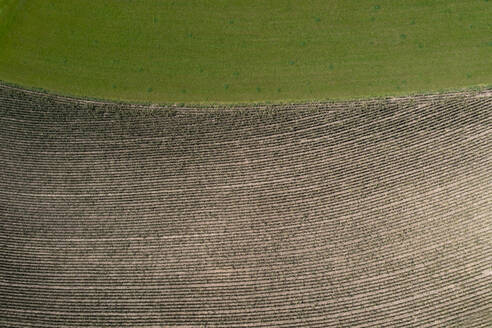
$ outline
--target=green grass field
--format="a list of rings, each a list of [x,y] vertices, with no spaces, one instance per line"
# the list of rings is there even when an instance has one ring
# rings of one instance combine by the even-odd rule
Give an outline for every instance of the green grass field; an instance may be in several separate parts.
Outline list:
[[[356,98],[406,94],[454,89],[492,84],[492,0],[378,0],[318,0],[289,1],[285,0],[188,0],[184,1],[130,0],[0,0],[0,80],[68,95],[141,102],[168,103],[173,102],[202,103],[275,102]]]

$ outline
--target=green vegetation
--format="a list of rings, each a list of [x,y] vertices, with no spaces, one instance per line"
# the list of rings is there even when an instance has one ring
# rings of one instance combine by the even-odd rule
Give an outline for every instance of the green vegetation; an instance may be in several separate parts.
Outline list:
[[[223,102],[265,102],[340,99],[406,94],[492,84],[492,20],[492,2],[482,0],[340,1],[331,0],[293,1],[277,0],[265,1],[189,0],[185,1],[127,0],[115,2],[108,0],[0,0],[0,80],[21,85],[70,95],[142,102],[175,102],[198,103]]]
[[[18,6],[23,3],[16,0],[0,0],[0,39],[2,35],[2,34],[8,29],[11,22],[15,19],[16,7],[17,6]]]

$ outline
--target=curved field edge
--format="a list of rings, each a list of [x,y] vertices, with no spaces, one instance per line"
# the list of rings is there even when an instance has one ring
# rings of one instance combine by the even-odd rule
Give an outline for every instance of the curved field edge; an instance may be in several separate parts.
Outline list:
[[[492,7],[484,1],[467,0],[431,2],[427,1],[395,2],[386,0],[374,1],[315,1],[297,2],[273,1],[235,1],[233,5],[223,1],[126,1],[114,6],[112,1],[62,0],[43,1],[34,0],[26,2],[6,36],[0,49],[0,79],[28,87],[39,87],[58,93],[80,97],[86,96],[132,102],[173,103],[274,103],[342,100],[425,93],[490,83],[490,67],[486,65],[492,50],[490,15]]]
[[[299,100],[288,100],[276,102],[236,102],[216,102],[212,103],[202,102],[197,103],[173,102],[162,102],[158,103],[129,101],[114,99],[109,99],[93,97],[83,97],[74,95],[58,93],[41,88],[33,87],[28,87],[0,80],[0,88],[5,88],[34,93],[41,95],[50,96],[57,98],[62,98],[76,102],[95,103],[113,105],[123,105],[157,109],[160,108],[165,109],[169,108],[180,109],[192,108],[201,109],[215,109],[219,108],[240,109],[248,109],[261,107],[304,106],[314,105],[343,104],[372,101],[380,101],[392,99],[396,100],[408,98],[431,96],[439,96],[455,94],[488,93],[492,91],[492,84],[484,84],[461,88],[456,88],[404,94],[390,94],[377,97],[364,97],[349,99],[343,99]]]
[[[6,326],[26,327],[85,326],[188,326],[325,327],[485,326],[489,322],[488,309],[491,303],[490,230],[490,119],[491,93],[416,97],[370,102],[334,103],[293,107],[283,106],[272,116],[256,116],[262,110],[234,111],[181,109],[174,118],[159,110],[150,118],[140,106],[96,104],[86,113],[82,101],[23,91],[0,89],[0,164],[0,201],[3,218],[0,223],[0,292],[7,301],[0,310],[0,322]],[[128,117],[120,114],[128,108]]]

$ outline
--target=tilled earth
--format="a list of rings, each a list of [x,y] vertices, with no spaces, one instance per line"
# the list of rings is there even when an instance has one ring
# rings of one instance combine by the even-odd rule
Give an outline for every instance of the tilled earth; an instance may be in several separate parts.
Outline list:
[[[74,100],[1,86],[0,99],[0,325],[7,327],[274,327],[486,327],[491,324],[492,284],[492,121],[492,95],[486,91],[352,102],[231,108],[190,108],[125,105]]]

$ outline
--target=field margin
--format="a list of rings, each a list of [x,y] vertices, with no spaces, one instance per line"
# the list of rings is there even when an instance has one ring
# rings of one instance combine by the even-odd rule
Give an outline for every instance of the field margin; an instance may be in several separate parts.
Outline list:
[[[241,102],[214,102],[210,103],[202,102],[197,103],[173,102],[165,103],[139,102],[91,97],[83,97],[59,93],[41,88],[33,87],[28,87],[5,81],[0,80],[0,87],[4,87],[28,92],[38,94],[80,102],[110,105],[123,105],[159,109],[159,108],[166,109],[172,108],[177,109],[243,109],[265,107],[275,107],[290,106],[288,107],[330,104],[339,103],[349,103],[369,101],[388,100],[397,100],[415,97],[449,95],[461,93],[465,94],[492,91],[492,84],[482,84],[459,88],[453,88],[436,90],[432,90],[424,92],[414,92],[406,94],[390,94],[377,96],[357,97],[349,99],[331,99],[307,100],[286,100],[279,102],[268,101],[247,103]]]

